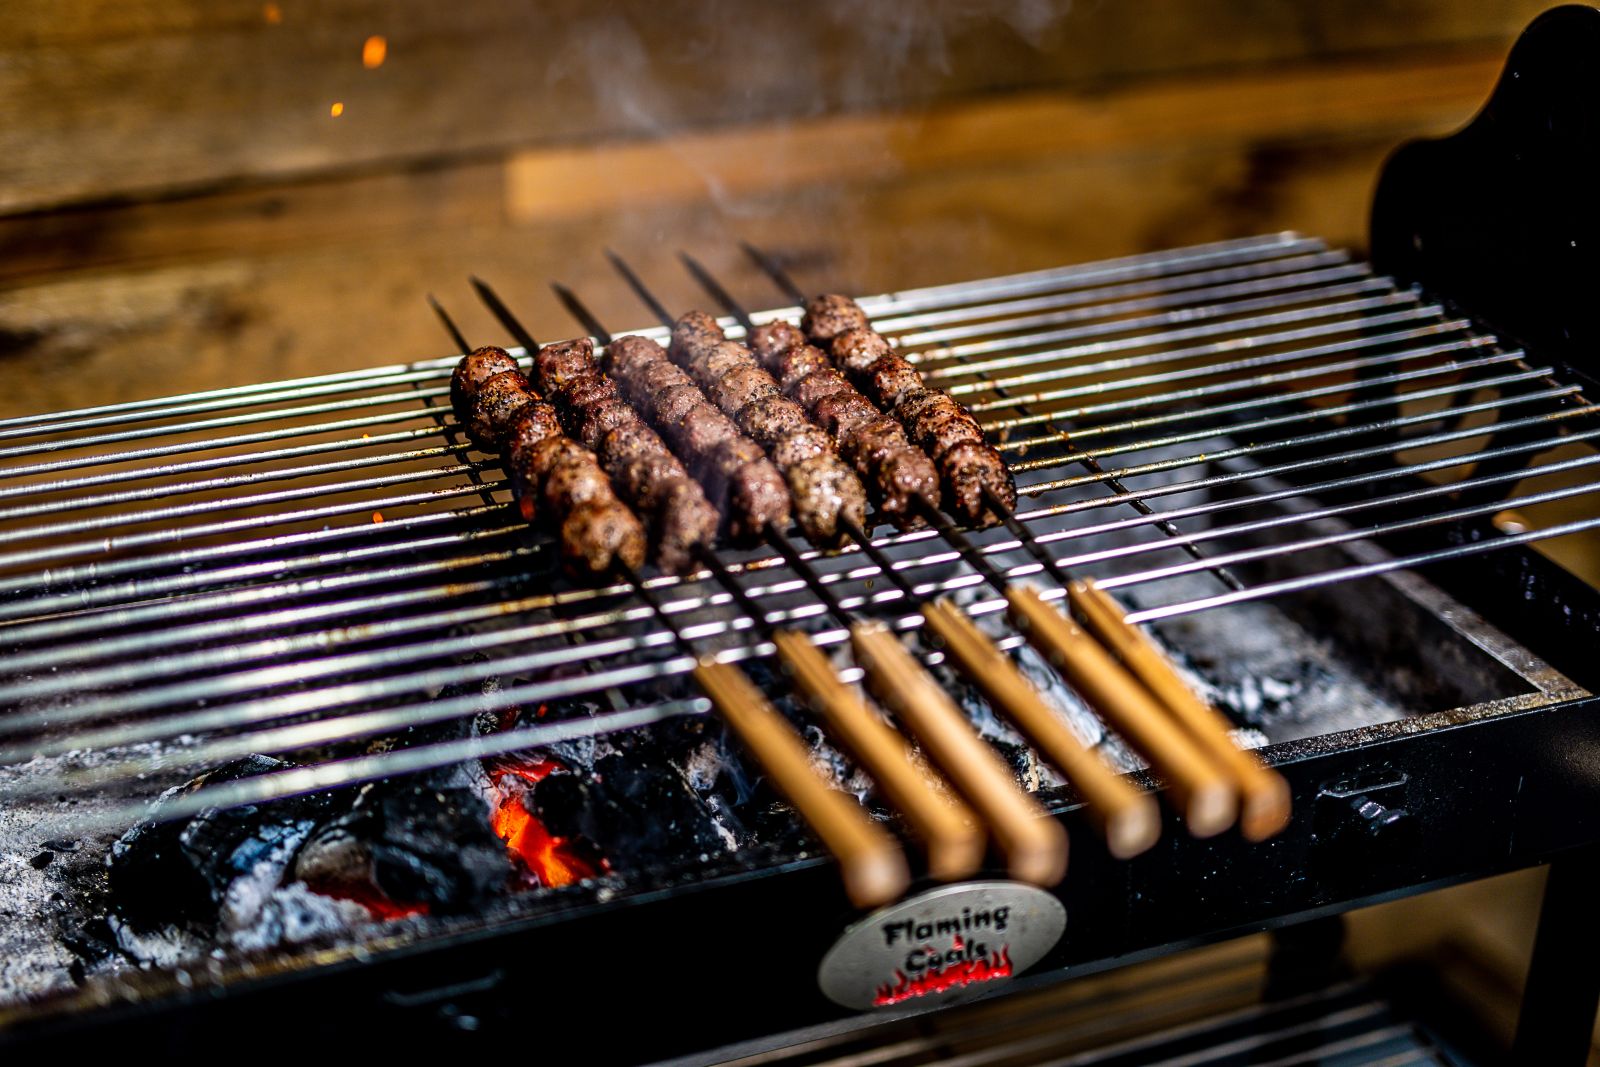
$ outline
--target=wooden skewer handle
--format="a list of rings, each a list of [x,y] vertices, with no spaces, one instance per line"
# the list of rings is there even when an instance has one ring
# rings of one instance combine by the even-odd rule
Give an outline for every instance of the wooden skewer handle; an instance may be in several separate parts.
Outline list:
[[[1030,641],[1109,724],[1147,758],[1168,783],[1183,808],[1190,832],[1201,837],[1215,835],[1231,825],[1237,814],[1237,795],[1232,782],[1202,751],[1147,690],[1092,637],[1065,614],[1049,604],[1030,586],[1012,585],[1006,593],[1012,619]]]
[[[1240,819],[1242,833],[1249,840],[1261,841],[1285,829],[1291,814],[1291,795],[1286,779],[1264,765],[1255,754],[1236,745],[1229,734],[1230,723],[1188,686],[1161,648],[1142,630],[1127,621],[1120,606],[1109,594],[1090,581],[1078,581],[1069,586],[1069,598],[1090,629],[1170,711],[1208,755],[1220,764],[1234,777],[1242,799]]]
[[[861,908],[877,907],[897,899],[910,884],[909,868],[899,842],[870,820],[852,798],[829,786],[811,765],[807,748],[797,733],[741,670],[731,665],[703,661],[693,671],[698,684],[759,763],[778,789],[787,797],[840,866],[847,895],[853,904]]]
[[[1061,825],[1019,787],[1015,777],[989,745],[982,740],[949,696],[888,628],[876,622],[852,626],[852,642],[857,661],[866,672],[867,687],[880,704],[893,713],[983,819],[1005,857],[1013,878],[1048,887],[1058,883],[1066,871],[1068,838]]]
[[[968,877],[981,867],[986,839],[968,808],[955,797],[934,787],[913,759],[905,739],[882,719],[856,691],[842,682],[825,655],[803,632],[785,631],[773,635],[779,654],[807,703],[824,718],[834,736],[838,738],[902,815],[927,850],[930,875],[942,881]]]
[[[1083,743],[1010,658],[955,604],[942,600],[925,604],[921,613],[955,665],[982,693],[997,712],[1007,718],[1076,789],[1104,834],[1109,851],[1118,858],[1129,858],[1149,849],[1160,836],[1160,815],[1154,796],[1133,786]]]

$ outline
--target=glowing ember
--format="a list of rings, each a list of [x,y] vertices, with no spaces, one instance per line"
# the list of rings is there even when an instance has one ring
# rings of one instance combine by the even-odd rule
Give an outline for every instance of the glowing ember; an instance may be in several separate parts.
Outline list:
[[[364,67],[368,69],[377,69],[385,62],[387,49],[386,38],[380,35],[368,36],[363,45],[362,52],[362,62]]]
[[[491,821],[493,830],[521,860],[542,886],[558,887],[596,876],[596,868],[580,855],[567,839],[551,835],[540,821],[527,810],[521,791],[509,791],[501,802]],[[562,769],[560,764],[546,758],[496,769],[494,779],[497,783],[507,777],[519,778],[529,783],[536,783],[553,772]]]
[[[393,900],[375,886],[365,886],[358,882],[335,887],[312,886],[313,890],[324,896],[351,901],[364,906],[375,919],[387,920],[427,914],[429,909],[426,903],[404,903]]]
[[[969,985],[1010,977],[1013,971],[1007,947],[988,957],[964,961],[924,972],[913,980],[897,969],[894,982],[881,985],[874,1000],[875,1006],[887,1006]]]
[[[280,7],[277,3],[269,2],[263,5],[263,17],[266,22],[270,24],[279,24],[282,20],[282,12]]]
[[[384,521],[384,517],[381,511],[376,511],[372,514],[371,521],[374,523],[381,523]]]
[[[341,102],[334,102],[331,106],[330,111],[330,115],[335,118],[340,117],[344,111],[344,104]]]

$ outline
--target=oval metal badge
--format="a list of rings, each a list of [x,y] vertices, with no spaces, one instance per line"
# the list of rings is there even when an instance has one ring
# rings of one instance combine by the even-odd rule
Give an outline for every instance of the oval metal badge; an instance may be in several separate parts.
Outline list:
[[[846,930],[821,961],[818,974],[820,989],[834,1002],[856,1010],[884,1007],[921,999],[945,1000],[989,989],[1036,964],[1058,943],[1066,924],[1066,909],[1052,894],[1027,884],[996,880],[941,887],[879,910]]]

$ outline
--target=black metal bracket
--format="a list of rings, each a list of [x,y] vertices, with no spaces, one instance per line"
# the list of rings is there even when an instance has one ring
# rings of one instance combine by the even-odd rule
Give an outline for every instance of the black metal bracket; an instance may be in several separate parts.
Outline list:
[[[1486,105],[1468,125],[1449,137],[1407,143],[1384,164],[1370,218],[1370,253],[1376,267],[1457,303],[1510,339],[1567,365],[1591,382],[1600,382],[1600,326],[1592,301],[1600,280],[1600,211],[1595,184],[1600,156],[1600,8],[1572,4],[1550,10],[1533,21],[1513,47],[1504,72]]]

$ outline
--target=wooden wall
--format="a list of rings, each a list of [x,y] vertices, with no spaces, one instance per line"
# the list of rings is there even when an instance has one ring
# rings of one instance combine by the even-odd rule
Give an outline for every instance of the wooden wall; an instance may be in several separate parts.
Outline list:
[[[634,259],[677,306],[694,298],[672,256],[685,247],[728,273],[738,292],[757,304],[775,295],[732,254],[742,236],[793,254],[807,281],[873,289],[947,280],[1279,228],[1298,228],[1359,245],[1372,178],[1385,153],[1402,139],[1458,126],[1484,98],[1514,35],[1544,4],[1530,2],[1191,0],[965,0],[901,5],[835,0],[799,5],[480,0],[313,3],[308,0],[11,0],[0,32],[0,276],[0,415],[435,355],[446,349],[421,300],[433,290],[456,309],[474,340],[498,336],[469,303],[462,279],[473,270],[500,284],[548,335],[570,330],[544,286],[559,276],[623,327],[643,318],[598,256],[609,245]],[[368,48],[371,36],[384,38],[382,64]]]

